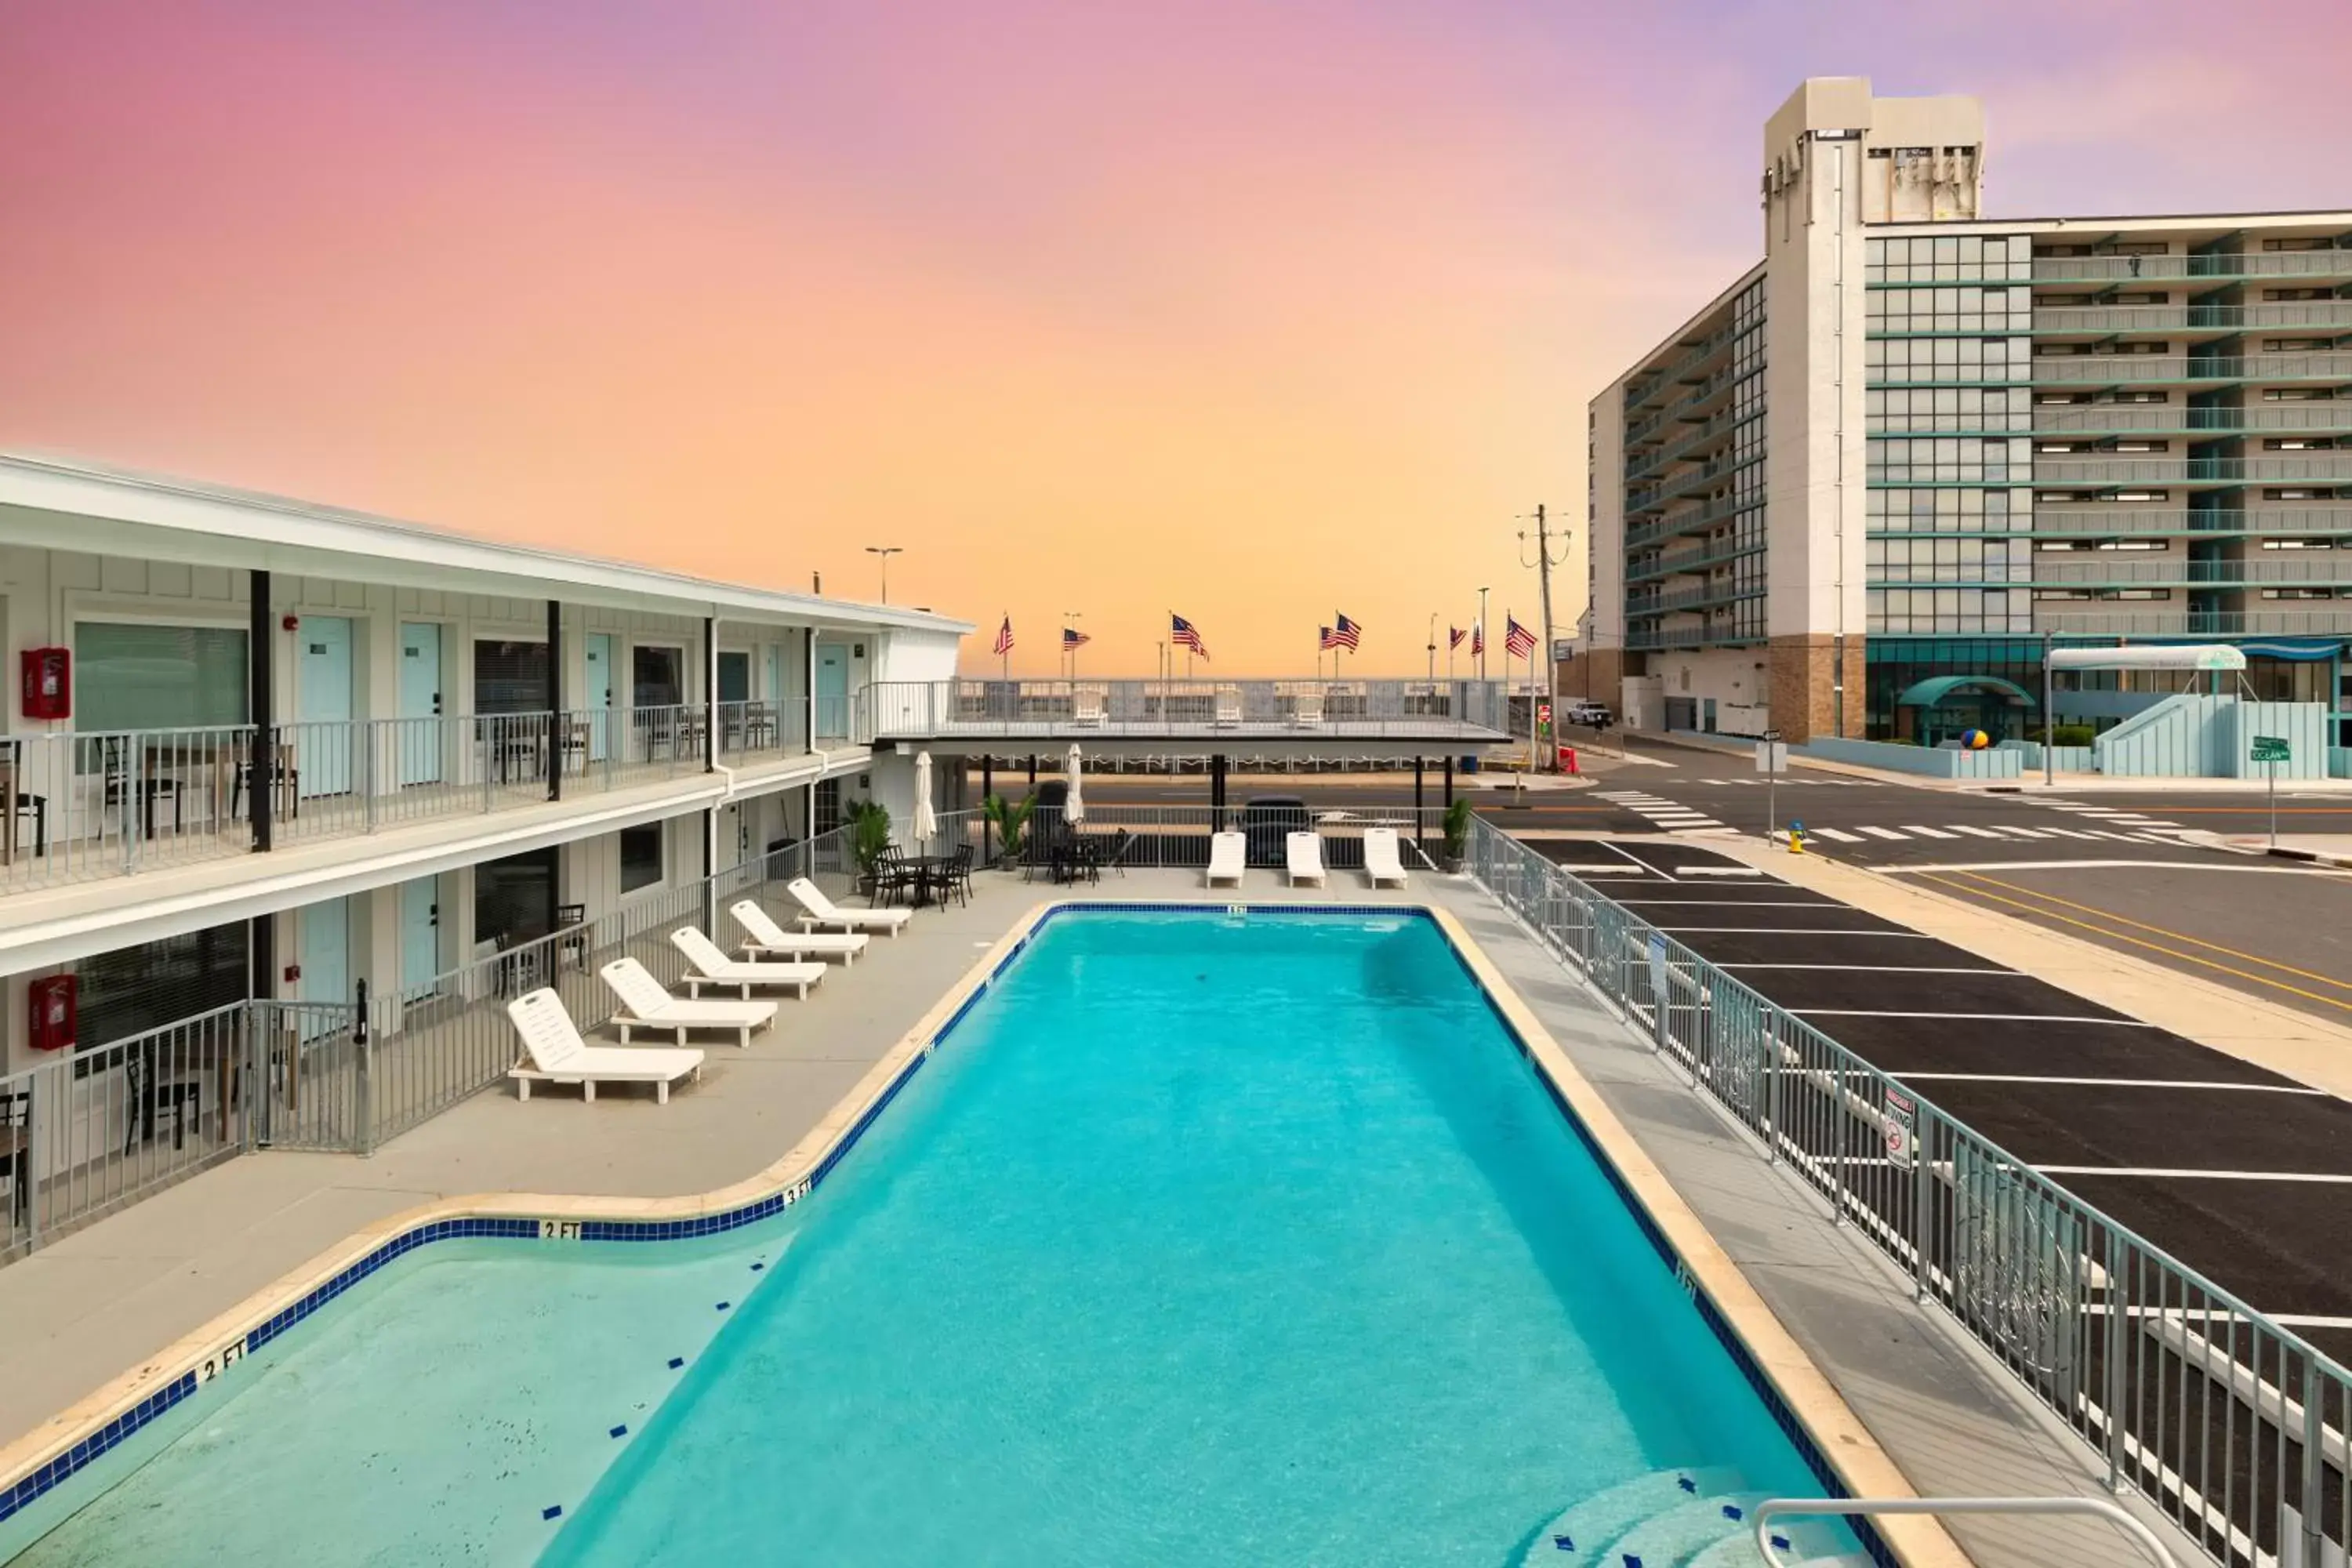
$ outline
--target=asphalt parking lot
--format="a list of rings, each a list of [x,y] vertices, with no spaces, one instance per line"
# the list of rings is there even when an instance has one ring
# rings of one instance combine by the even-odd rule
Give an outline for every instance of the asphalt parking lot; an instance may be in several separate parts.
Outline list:
[[[1539,840],[1535,847],[1623,906],[2147,1240],[2341,1360],[2352,1360],[2352,1104],[1916,931],[1756,871],[1687,840]],[[1581,870],[1608,859],[1626,865],[1624,871]]]

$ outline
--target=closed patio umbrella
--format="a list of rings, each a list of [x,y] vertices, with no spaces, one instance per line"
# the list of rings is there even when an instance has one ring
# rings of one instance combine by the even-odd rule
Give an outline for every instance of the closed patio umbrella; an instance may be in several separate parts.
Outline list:
[[[918,753],[916,760],[915,801],[910,836],[919,848],[927,849],[939,832],[939,821],[932,799],[933,786],[933,765],[930,754],[927,751]]]
[[[1075,825],[1083,822],[1085,812],[1081,784],[1081,752],[1078,744],[1073,743],[1068,750],[1066,767],[1066,793],[1064,808],[1064,818],[1068,824]]]

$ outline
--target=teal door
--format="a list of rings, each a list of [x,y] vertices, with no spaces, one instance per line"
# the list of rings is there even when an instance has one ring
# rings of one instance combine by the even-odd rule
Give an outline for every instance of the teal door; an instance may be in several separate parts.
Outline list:
[[[338,898],[303,907],[299,915],[298,963],[299,966],[299,1000],[325,1004],[348,1003],[352,999],[349,959],[349,927],[347,900]]]
[[[587,712],[591,760],[601,761],[608,754],[610,713],[613,702],[615,638],[613,634],[589,634],[585,639],[585,678],[583,703]]]
[[[442,712],[442,626],[436,623],[404,623],[400,626],[399,719],[394,736],[399,782],[404,785],[436,782],[443,778],[440,716]]]
[[[299,772],[300,795],[307,797],[348,794],[353,784],[353,744],[352,624],[349,618],[304,616],[298,625],[298,695],[294,767]]]
[[[849,726],[846,649],[839,646],[828,647],[820,643],[817,647],[814,684],[815,733],[820,740],[846,738],[851,731]]]
[[[401,985],[410,992],[427,984],[440,973],[439,913],[439,879],[428,876],[404,883],[400,889]]]

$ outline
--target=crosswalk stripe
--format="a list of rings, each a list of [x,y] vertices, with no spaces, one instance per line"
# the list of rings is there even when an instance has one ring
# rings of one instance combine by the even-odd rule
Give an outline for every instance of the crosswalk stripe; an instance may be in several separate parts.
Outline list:
[[[1950,826],[1957,833],[1982,838],[2000,839],[2001,835],[1983,828],[1967,825],[1954,824]]]
[[[2049,830],[2006,824],[1999,826],[1996,831],[2003,835],[2012,835],[2032,839],[2037,839],[2053,835]]]
[[[1916,825],[1905,825],[1905,831],[1930,838],[1949,839],[1958,837],[1954,832]]]
[[[1823,837],[1841,842],[1858,843],[1866,841],[1858,835],[1830,827],[1821,827],[1807,830],[1809,836]]]
[[[2062,827],[2049,827],[2042,830],[2048,833],[2081,839],[2089,839],[2095,837],[2095,834],[2084,830]]]
[[[1864,826],[1860,828],[1862,832],[1880,838],[1900,840],[1906,838],[1906,833],[1883,826]]]

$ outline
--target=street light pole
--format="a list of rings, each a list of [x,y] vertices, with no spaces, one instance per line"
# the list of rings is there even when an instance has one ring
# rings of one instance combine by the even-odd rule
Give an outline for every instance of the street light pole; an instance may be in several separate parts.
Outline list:
[[[2054,786],[2054,716],[2053,710],[2054,696],[2054,680],[2052,664],[2052,655],[2054,645],[2054,633],[2045,629],[2043,653],[2043,692],[2042,713],[2044,727],[2042,744],[2046,788]]]
[[[887,559],[893,554],[902,552],[904,547],[889,546],[865,546],[866,553],[875,554],[880,558],[881,578],[881,591],[879,603],[887,605]]]

